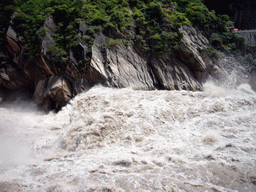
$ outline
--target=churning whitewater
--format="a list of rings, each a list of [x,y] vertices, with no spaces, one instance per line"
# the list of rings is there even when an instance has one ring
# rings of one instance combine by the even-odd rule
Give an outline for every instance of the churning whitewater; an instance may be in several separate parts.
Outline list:
[[[49,192],[70,191],[209,191],[256,191],[256,95],[246,83],[234,88],[221,88],[208,81],[203,92],[177,91],[151,91],[105,88],[99,86],[77,96],[57,114],[53,113],[45,114],[38,112],[29,104],[16,104],[14,108],[4,106],[0,108],[1,117],[0,128],[0,191],[45,191]]]

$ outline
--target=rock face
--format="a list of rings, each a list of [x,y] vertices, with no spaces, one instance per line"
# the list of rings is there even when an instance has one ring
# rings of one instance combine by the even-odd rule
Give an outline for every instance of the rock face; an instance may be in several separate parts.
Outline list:
[[[154,80],[151,75],[151,70],[146,59],[138,55],[135,51],[131,46],[126,46],[121,43],[111,48],[106,48],[102,49],[100,46],[106,42],[106,37],[102,34],[98,34],[95,39],[92,49],[92,58],[90,67],[92,71],[96,74],[97,79],[101,79],[101,82],[105,81],[107,85],[120,88],[126,87],[130,87],[138,89],[153,89],[155,88],[154,84]],[[89,75],[90,80],[96,81],[94,80],[93,75]]]
[[[51,76],[50,78],[45,79],[38,82],[35,90],[34,97],[36,103],[43,106],[45,110],[53,109],[57,109],[58,110],[62,107],[66,105],[68,101],[72,98],[72,86],[68,80],[62,77],[55,76]]]
[[[0,87],[9,90],[30,89],[34,95],[33,97],[36,103],[40,105],[45,109],[58,109],[67,104],[69,100],[77,94],[88,89],[92,86],[99,83],[109,86],[118,88],[129,87],[136,89],[165,89],[172,90],[176,89],[195,90],[199,90],[204,76],[213,69],[213,65],[210,59],[207,55],[207,50],[208,40],[197,30],[192,27],[184,26],[181,29],[184,35],[181,45],[182,49],[173,53],[166,53],[160,56],[152,54],[146,55],[140,55],[132,45],[125,45],[124,42],[111,47],[105,46],[109,38],[100,32],[95,34],[95,38],[92,48],[92,55],[90,64],[85,71],[81,72],[78,68],[78,63],[75,56],[79,54],[85,58],[86,52],[88,48],[86,44],[82,42],[77,46],[76,50],[70,51],[70,58],[67,63],[64,71],[60,71],[47,54],[47,51],[51,45],[55,43],[53,37],[55,26],[53,20],[50,16],[45,23],[46,33],[41,45],[41,53],[32,61],[28,62],[23,60],[23,46],[17,41],[15,32],[11,27],[8,31],[7,36],[7,47],[10,58],[6,64],[1,66],[0,71]],[[79,29],[81,35],[85,34],[87,27],[85,24],[80,24]]]
[[[146,58],[138,54],[132,46],[126,46],[121,43],[111,48],[106,48],[102,49],[102,45],[106,42],[106,37],[101,33],[96,36],[92,49],[92,58],[90,68],[91,74],[87,75],[87,76],[93,83],[106,82],[107,85],[120,88],[125,87],[131,87],[137,89],[165,89],[172,90],[176,89],[199,90],[201,85],[202,75],[199,74],[205,74],[213,68],[213,65],[206,53],[206,49],[209,41],[198,31],[191,27],[183,26],[182,29],[184,36],[182,44],[182,49],[176,52],[176,57],[167,53],[159,57],[152,55]]]
[[[256,79],[256,71],[253,71],[249,77],[249,83],[252,89],[256,92],[256,83],[255,85]]]
[[[46,28],[45,37],[43,39],[42,44],[42,48],[41,52],[43,52],[45,56],[47,52],[47,51],[50,47],[51,45],[55,44],[55,42],[52,36],[53,36],[55,29],[56,31],[56,26],[54,22],[52,17],[51,16],[47,18],[44,24],[45,30]]]

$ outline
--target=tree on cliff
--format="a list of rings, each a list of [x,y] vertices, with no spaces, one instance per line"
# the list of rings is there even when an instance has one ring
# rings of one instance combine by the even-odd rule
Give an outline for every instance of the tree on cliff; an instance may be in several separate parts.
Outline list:
[[[213,11],[209,11],[205,5],[199,0],[176,0],[160,1],[120,0],[93,0],[73,0],[28,0],[24,1],[16,0],[12,2],[3,1],[1,9],[6,10],[4,5],[8,4],[12,4],[19,13],[13,20],[13,26],[20,37],[22,37],[25,44],[25,52],[28,59],[33,59],[39,50],[38,45],[42,39],[44,30],[42,27],[46,17],[52,15],[57,26],[57,30],[55,36],[56,45],[51,48],[52,54],[56,56],[56,61],[63,62],[67,59],[69,50],[76,46],[80,38],[77,34],[77,25],[82,22],[86,23],[89,27],[86,36],[82,37],[91,45],[94,33],[100,30],[111,35],[115,39],[122,39],[131,41],[132,39],[129,32],[135,20],[136,36],[135,40],[145,51],[150,50],[154,52],[161,52],[170,51],[178,48],[181,35],[178,30],[179,26],[184,24],[197,26],[201,31],[225,31],[224,23],[228,21],[217,17]],[[2,20],[3,29],[0,35],[3,40],[8,24],[8,15],[7,18]]]
[[[66,102],[74,95],[78,93],[87,86],[86,82],[93,84],[105,82],[114,87],[124,87],[134,83],[139,87],[166,89],[179,89],[198,90],[200,86],[200,81],[198,74],[207,71],[211,63],[205,64],[203,58],[208,57],[207,53],[208,39],[214,31],[217,35],[213,42],[219,42],[220,47],[224,47],[224,43],[232,41],[226,27],[229,20],[228,16],[217,16],[214,11],[209,11],[207,7],[199,0],[103,0],[14,0],[11,6],[16,13],[10,24],[16,36],[8,37],[9,64],[1,65],[0,78],[0,86],[17,89],[29,86],[32,92],[46,88],[48,96],[42,93],[42,104],[46,101],[45,97],[50,97],[53,101],[55,96],[62,99],[56,101],[56,106]],[[112,64],[118,68],[122,65],[119,61],[119,56],[121,57],[120,61],[127,62],[127,66],[124,70],[132,68],[140,74],[131,74],[132,70],[126,71],[124,75],[115,73],[117,69],[111,69],[110,62],[116,60]],[[67,90],[49,92],[50,88],[57,81],[61,83],[55,85],[63,85],[65,80]],[[100,68],[95,67],[93,62],[99,62]],[[3,31],[2,38],[6,35]],[[20,78],[16,82],[14,78]],[[223,31],[227,33],[222,35]]]

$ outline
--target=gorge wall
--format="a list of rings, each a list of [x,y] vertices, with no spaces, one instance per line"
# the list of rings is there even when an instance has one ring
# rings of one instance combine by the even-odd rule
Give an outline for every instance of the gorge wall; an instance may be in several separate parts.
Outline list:
[[[218,67],[209,56],[219,53],[215,48],[211,47],[208,40],[213,33],[224,33],[228,31],[226,24],[230,21],[225,17],[218,17],[213,11],[209,11],[201,1],[194,0],[174,1],[150,1],[130,0],[110,1],[100,0],[98,4],[93,1],[72,0],[62,1],[38,1],[28,0],[23,2],[11,1],[0,5],[1,11],[11,7],[14,14],[5,22],[10,22],[0,48],[0,96],[5,100],[21,97],[20,93],[28,92],[25,96],[31,98],[39,105],[46,109],[59,109],[67,104],[71,98],[97,84],[119,88],[130,87],[134,89],[142,89],[151,90],[156,89],[179,90],[201,90],[202,84],[208,75],[213,75],[219,72]],[[231,48],[235,49],[237,46],[229,42],[225,46],[220,40],[220,46],[224,48],[232,44]],[[230,34],[226,34],[231,41],[234,37]]]
[[[30,90],[36,103],[42,106],[46,109],[50,108],[57,109],[67,104],[70,99],[82,91],[87,90],[94,85],[100,83],[104,85],[118,88],[129,87],[136,89],[165,89],[172,90],[177,89],[196,90],[200,90],[203,77],[214,68],[211,60],[207,54],[207,49],[208,41],[199,31],[192,27],[188,26],[180,27],[183,33],[182,48],[174,53],[176,54],[166,53],[160,57],[154,54],[144,55],[132,45],[126,45],[122,43],[110,47],[104,46],[110,38],[100,32],[96,34],[92,48],[92,55],[90,64],[86,71],[82,72],[78,70],[76,58],[77,53],[83,55],[88,46],[82,41],[78,46],[77,52],[70,52],[70,58],[63,73],[59,73],[59,69],[53,63],[47,52],[50,46],[55,43],[53,37],[55,26],[52,17],[48,17],[44,25],[47,29],[41,47],[41,54],[37,55],[35,59],[29,62],[23,59],[23,45],[17,41],[16,33],[12,27],[9,27],[6,37],[7,41],[6,46],[8,50],[9,58],[8,62],[1,66],[0,79],[0,86],[8,92],[19,90]],[[80,33],[85,33],[86,29],[86,24],[79,24]],[[6,95],[2,93],[2,97],[7,100]]]

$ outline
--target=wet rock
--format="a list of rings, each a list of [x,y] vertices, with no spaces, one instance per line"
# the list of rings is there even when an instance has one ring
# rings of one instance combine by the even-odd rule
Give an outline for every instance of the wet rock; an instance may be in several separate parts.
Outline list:
[[[89,70],[91,72],[87,74],[88,79],[90,79],[92,83],[105,82],[107,85],[120,88],[125,87],[131,87],[135,89],[167,89],[171,90],[178,89],[197,90],[200,89],[200,82],[196,78],[196,76],[185,64],[174,59],[170,59],[170,55],[166,54],[159,58],[153,55],[148,59],[138,54],[132,46],[126,46],[122,43],[119,44],[112,47],[101,48],[108,39],[101,33],[96,36],[92,51],[92,58]],[[94,81],[96,76],[99,81]]]
[[[40,80],[37,85],[34,95],[35,102],[39,105],[44,107],[42,108],[46,110],[51,109],[59,109],[67,104],[68,102],[72,97],[72,86],[70,82],[66,79],[62,77],[57,77],[53,76],[49,78],[44,80]]]
[[[256,184],[256,175],[254,176],[250,176],[250,180],[255,186]]]
[[[99,34],[96,38],[92,50],[92,60],[90,68],[91,71],[94,72],[101,81],[107,81],[107,84],[111,86],[120,88],[125,87],[142,88],[149,89],[152,85],[152,81],[148,72],[147,61],[143,58],[139,56],[131,46],[125,47],[122,43],[111,48],[107,47],[102,50],[102,45],[106,42],[106,38],[103,34]]]
[[[199,31],[194,28],[190,26],[183,26],[182,25],[181,30],[183,34],[183,37],[181,45],[181,49],[178,51],[176,53],[179,59],[180,59],[187,65],[190,70],[195,71],[204,72],[213,67],[213,65],[207,53],[207,47],[209,43],[206,37],[203,36]]]
[[[155,83],[155,87],[159,89],[176,90],[198,90],[202,87],[201,86],[200,82],[195,78],[195,73],[194,75],[185,64],[176,60],[170,60],[167,56],[167,58],[163,57],[161,58],[153,57],[150,62],[151,62],[151,66],[153,70],[152,70],[156,78]]]
[[[114,186],[96,186],[98,187],[93,187],[87,188],[86,192],[124,192],[125,190],[118,188]]]
[[[72,91],[73,89],[73,95],[77,95],[77,94],[82,92],[85,91],[89,90],[93,85],[93,83],[92,85],[86,77],[83,77],[77,80],[78,81],[73,81],[73,86]]]
[[[130,167],[132,164],[132,162],[127,160],[119,160],[121,161],[117,161],[112,164],[125,167]]]
[[[9,36],[7,34],[6,38],[7,42],[7,48],[8,50],[11,54],[13,58],[13,62],[16,64],[20,64],[20,63],[22,60],[22,46],[20,45],[13,39]]]
[[[253,71],[250,75],[249,79],[249,83],[253,91],[254,90],[256,93],[256,71]]]
[[[5,181],[6,182],[0,182],[0,191],[3,192],[7,192],[18,191],[16,192],[22,191],[22,189],[20,185],[19,184]]]
[[[22,73],[16,68],[10,65],[8,65],[5,67],[0,69],[0,86],[4,88],[6,88],[10,90],[18,90],[27,87],[28,82],[27,81],[24,77]]]

